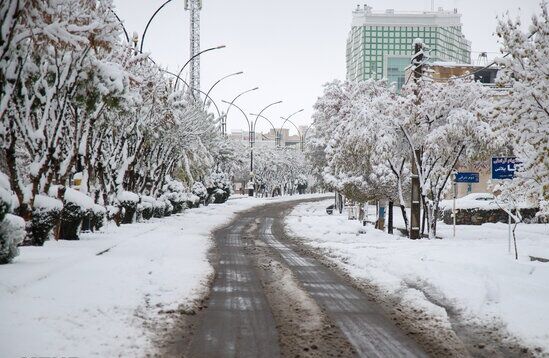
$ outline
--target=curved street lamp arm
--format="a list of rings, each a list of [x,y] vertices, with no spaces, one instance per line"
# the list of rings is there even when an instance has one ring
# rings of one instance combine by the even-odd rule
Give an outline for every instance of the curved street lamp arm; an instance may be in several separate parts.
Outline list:
[[[178,79],[180,75],[181,77],[181,74],[187,65],[194,59],[204,53],[210,51],[224,48],[226,47],[225,45],[221,45],[221,46],[214,47],[203,50],[192,56],[182,67],[178,73]],[[176,86],[177,84],[177,79],[175,85]]]
[[[130,41],[129,36],[125,27],[123,23],[119,17],[113,9],[109,7],[109,9],[113,14],[118,21],[120,25],[121,26],[126,38],[127,42],[130,43]]]
[[[192,94],[194,89],[195,90],[205,95],[207,100],[208,98],[213,104],[218,114],[218,118],[222,117],[221,116],[221,113],[218,106],[214,100],[206,93],[203,91],[199,89],[195,89],[191,88],[189,84],[184,80],[175,74],[167,70],[161,69],[159,70],[163,72],[173,76],[182,81],[191,91]]]
[[[260,116],[261,116],[263,112],[272,106],[278,104],[282,103],[282,101],[276,101],[278,102],[274,102],[266,106],[260,111],[256,117],[255,121],[254,122],[254,128],[256,124],[259,117]]]
[[[293,113],[287,117],[285,118],[286,117],[282,117],[280,118],[285,120],[284,121],[280,128],[281,131],[283,127],[286,122],[293,116],[305,110],[303,109],[301,109]]]
[[[210,93],[216,85],[220,83],[222,81],[230,77],[242,74],[245,73],[242,71],[238,71],[240,72],[233,73],[225,76],[221,78],[213,84],[207,92],[207,97],[208,97]],[[206,100],[205,100],[203,105],[205,106],[206,102]]]
[[[229,111],[231,107],[235,102],[238,98],[245,94],[259,89],[259,87],[255,87],[255,88],[250,89],[243,92],[239,94],[229,103],[225,101],[222,102],[230,104],[229,105],[226,112],[225,111],[225,116],[227,116]]]
[[[233,106],[235,107],[242,113],[246,120],[248,124],[248,127],[251,134],[252,127],[251,129],[251,123],[248,118],[248,117],[244,111],[238,106],[232,102],[227,102],[229,101],[222,100],[223,103],[229,104],[229,108]]]
[[[303,141],[304,141],[309,130],[315,123],[316,122],[314,122],[310,124],[306,129],[303,134]]]
[[[173,0],[168,0],[165,2],[156,10],[148,21],[142,35],[140,47],[140,52],[144,51],[143,50],[144,39],[149,26],[159,11],[166,5],[172,1]]]
[[[287,118],[287,122],[288,122],[294,126],[294,127],[297,131],[300,138],[302,138],[301,132],[297,126],[296,127],[295,123],[288,119]]]
[[[273,123],[268,118],[263,115],[259,115],[250,113],[251,116],[257,116],[262,118],[268,121],[268,122],[272,127],[274,131],[275,137],[277,132],[277,131]],[[255,124],[254,125],[255,127]]]

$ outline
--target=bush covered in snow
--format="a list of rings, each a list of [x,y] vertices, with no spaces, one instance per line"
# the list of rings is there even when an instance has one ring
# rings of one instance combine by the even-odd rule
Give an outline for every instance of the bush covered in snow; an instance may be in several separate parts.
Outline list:
[[[231,194],[231,188],[232,184],[228,175],[225,173],[216,172],[211,174],[207,179],[206,182],[208,197],[208,201],[214,203],[222,203],[227,201]]]
[[[8,213],[4,215],[3,219],[0,222],[0,264],[5,264],[11,262],[13,258],[19,254],[18,247],[17,247],[23,240],[25,236],[25,223],[23,219],[17,216]]]
[[[66,240],[78,240],[80,236],[78,236],[82,222],[86,217],[86,219],[90,218],[93,212],[94,202],[92,198],[72,188],[61,188],[64,204],[61,213],[61,224],[59,238]],[[55,186],[51,188],[54,193],[58,192],[59,188]]]
[[[187,207],[192,207],[187,205],[188,197],[188,190],[186,186],[181,182],[172,178],[168,178],[166,185],[163,188],[163,192],[164,192],[162,196],[164,199],[169,201],[173,208],[172,211],[175,214],[180,213]]]
[[[134,222],[139,201],[139,195],[128,191],[122,191],[117,197],[117,199],[123,209],[124,209],[122,223],[125,224],[129,224]]]
[[[197,196],[199,199],[199,201],[204,202],[208,197],[208,193],[207,189],[204,185],[203,183],[196,181],[193,185],[191,190],[193,194]]]
[[[48,240],[51,231],[59,222],[63,207],[63,203],[59,200],[45,195],[37,195],[34,200],[31,224],[29,230],[29,234],[24,244],[27,244],[37,246],[42,246],[46,240]]]
[[[23,219],[10,213],[13,203],[12,194],[7,176],[0,172],[0,264],[10,263],[12,259],[18,255],[18,251],[17,247],[23,240],[25,236],[25,223]]]
[[[92,230],[99,230],[104,224],[107,217],[107,209],[104,207],[100,205],[96,204],[94,204],[92,211],[93,215],[91,225],[92,223]]]
[[[150,220],[153,216],[153,204],[155,201],[154,197],[143,195],[141,197],[141,201],[137,206],[137,220],[139,221],[146,220]]]

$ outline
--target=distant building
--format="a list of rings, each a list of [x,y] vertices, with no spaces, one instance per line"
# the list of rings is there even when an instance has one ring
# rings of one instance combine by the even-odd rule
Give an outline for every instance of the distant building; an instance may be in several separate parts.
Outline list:
[[[449,12],[440,8],[435,12],[396,12],[392,9],[381,12],[373,12],[371,7],[364,5],[363,9],[359,5],[353,13],[352,27],[347,40],[347,79],[355,81],[365,80],[370,78],[379,79],[385,78],[392,82],[396,82],[399,89],[405,82],[405,68],[410,64],[410,60],[413,54],[413,43],[415,38],[420,38],[430,50],[429,54],[431,61],[449,61],[469,64],[471,60],[471,44],[462,34],[461,15],[456,10]]]
[[[300,135],[290,135],[290,130],[284,127],[280,132],[281,135],[280,144],[281,147],[289,147],[299,149],[300,147],[301,139]],[[270,129],[268,133],[256,132],[255,135],[255,140],[254,144],[256,147],[265,146],[276,147],[276,135],[273,129]],[[249,143],[249,138],[250,134],[248,131],[238,130],[232,130],[229,136],[230,139],[244,142]],[[300,131],[307,128],[306,126],[299,126]],[[277,131],[281,129],[277,129]]]

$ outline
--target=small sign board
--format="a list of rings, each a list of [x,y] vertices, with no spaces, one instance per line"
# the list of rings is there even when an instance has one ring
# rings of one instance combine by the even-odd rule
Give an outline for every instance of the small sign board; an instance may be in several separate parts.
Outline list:
[[[458,172],[455,174],[454,181],[457,183],[479,183],[479,173],[477,172]]]
[[[522,163],[515,158],[517,157],[493,157],[492,160],[491,165],[492,179],[513,179],[516,168],[516,165]]]

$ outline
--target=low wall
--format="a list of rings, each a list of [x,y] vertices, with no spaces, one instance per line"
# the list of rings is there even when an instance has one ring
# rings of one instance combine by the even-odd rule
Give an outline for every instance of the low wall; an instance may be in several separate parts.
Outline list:
[[[456,209],[456,225],[480,225],[486,223],[508,222],[508,215],[504,210],[497,208],[499,209]],[[527,208],[525,209],[519,209],[521,214],[525,221],[532,220],[540,209],[534,208]],[[444,223],[449,225],[453,224],[452,213],[452,209],[447,209],[443,211],[443,219]]]

